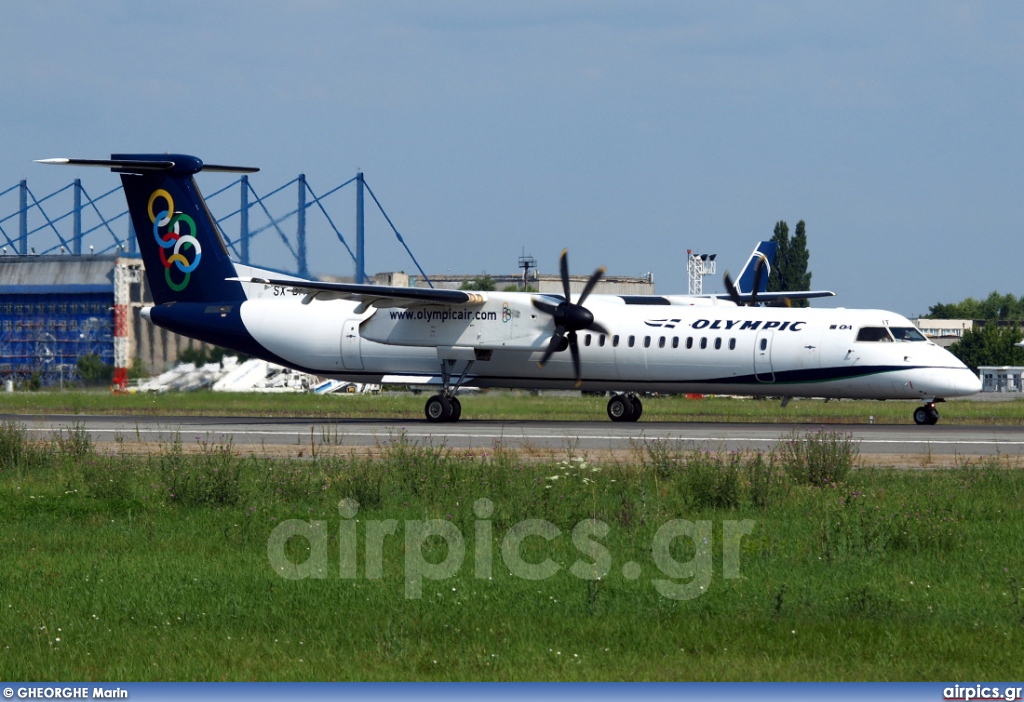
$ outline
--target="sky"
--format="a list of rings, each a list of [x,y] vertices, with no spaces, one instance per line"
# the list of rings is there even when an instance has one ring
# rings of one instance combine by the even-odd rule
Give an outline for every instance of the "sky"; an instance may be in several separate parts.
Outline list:
[[[718,254],[719,271],[738,271],[758,240],[770,238],[776,221],[806,221],[813,288],[835,290],[838,297],[814,305],[881,308],[916,317],[934,304],[999,293],[1024,294],[1021,269],[1024,235],[1024,4],[1017,2],[697,2],[519,1],[513,3],[287,0],[270,3],[5,0],[0,7],[0,192],[25,179],[37,198],[80,178],[94,198],[119,183],[105,170],[46,167],[31,161],[51,157],[107,158],[112,152],[189,153],[211,163],[258,166],[252,185],[262,195],[304,173],[319,194],[362,172],[426,273],[511,273],[521,252],[535,256],[542,272],[553,273],[564,247],[575,275],[606,266],[610,275],[653,275],[660,294],[686,293],[686,249]],[[382,218],[367,209],[367,272],[416,269]],[[314,274],[352,275],[353,261],[321,219],[310,215],[310,267]],[[354,190],[332,196],[331,217],[353,246]],[[287,257],[268,231],[254,249],[254,263],[273,267]],[[232,182],[229,175],[199,174],[200,187],[208,194]],[[0,219],[18,209],[12,193],[0,197]],[[224,198],[210,200],[217,217],[238,206]],[[705,280],[705,293],[725,290],[719,276]],[[276,211],[294,209],[294,194],[284,194]]]

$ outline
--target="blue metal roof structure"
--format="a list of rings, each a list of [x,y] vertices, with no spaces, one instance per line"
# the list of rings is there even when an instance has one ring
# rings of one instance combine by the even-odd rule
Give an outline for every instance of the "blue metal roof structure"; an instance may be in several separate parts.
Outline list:
[[[312,279],[308,265],[307,220],[312,215],[335,236],[353,262],[355,282],[366,282],[364,235],[365,230],[364,191],[369,194],[384,220],[423,277],[429,280],[404,238],[365,179],[361,171],[353,177],[318,196],[303,174],[263,195],[259,195],[245,175],[207,196],[212,208],[226,202],[227,194],[237,190],[238,206],[215,219],[234,258],[245,265],[261,265],[251,260],[253,242],[265,232],[274,232],[290,255],[294,265],[284,265],[282,272]],[[136,241],[119,186],[92,198],[79,178],[71,183],[41,197],[36,197],[25,180],[0,192],[0,254],[22,256],[64,253],[76,255],[97,254],[137,256]],[[351,246],[328,205],[337,209],[333,196],[348,185],[354,185],[356,193],[356,210],[354,231],[355,249]],[[281,202],[276,196],[293,187],[297,192],[297,204],[278,215],[269,206]],[[234,229],[237,220],[237,235],[231,236],[225,228]],[[277,270],[282,266],[262,265]]]

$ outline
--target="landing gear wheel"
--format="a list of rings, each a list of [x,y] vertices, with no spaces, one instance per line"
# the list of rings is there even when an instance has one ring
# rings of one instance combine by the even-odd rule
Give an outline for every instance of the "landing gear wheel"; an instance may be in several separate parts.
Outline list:
[[[610,419],[614,422],[634,421],[632,419],[634,412],[633,404],[627,396],[620,394],[615,394],[610,399],[607,406],[607,412]]]
[[[634,422],[638,421],[642,414],[643,408],[641,401],[638,397],[631,397],[630,400],[633,410],[629,418],[629,421]]]
[[[457,397],[452,396],[449,400],[451,405],[452,413],[449,421],[454,422],[458,421],[461,416],[462,409],[461,404]]]
[[[450,421],[453,414],[453,407],[449,399],[441,395],[433,395],[427,401],[425,407],[425,416],[428,421],[434,423],[438,423]]]
[[[929,404],[918,408],[914,412],[913,417],[916,424],[921,425],[935,425],[939,419],[940,415],[934,405]]]

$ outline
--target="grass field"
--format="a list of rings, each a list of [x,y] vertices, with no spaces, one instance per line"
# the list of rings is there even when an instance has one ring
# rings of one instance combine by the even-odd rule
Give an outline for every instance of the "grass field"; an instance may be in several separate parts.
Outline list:
[[[45,413],[73,414],[286,416],[324,418],[422,419],[425,395],[386,393],[379,395],[340,395],[224,393],[209,392],[114,395],[108,392],[73,391],[69,392],[0,393],[0,414]],[[784,409],[778,400],[756,400],[726,397],[708,397],[698,400],[673,396],[645,398],[643,421],[685,422],[689,421],[859,423],[913,424],[911,414],[917,403],[908,401],[852,401],[794,400]],[[606,398],[568,395],[493,392],[461,397],[465,419],[500,420],[549,419],[606,421]],[[988,402],[957,400],[938,405],[942,424],[988,424],[1019,425],[1024,423],[1024,401]]]
[[[298,462],[240,455],[225,446],[205,446],[198,455],[186,455],[173,443],[150,455],[97,455],[83,432],[70,431],[43,443],[29,443],[21,426],[0,424],[0,597],[0,678],[32,680],[1007,680],[1024,678],[1024,516],[1024,466],[1013,459],[962,465],[954,470],[888,472],[854,465],[856,448],[843,433],[800,435],[768,456],[680,452],[653,441],[638,446],[631,460],[597,466],[579,454],[540,464],[498,447],[478,456],[457,455],[397,438],[377,458],[328,456]],[[524,520],[535,520],[533,535],[521,539]],[[307,534],[285,540],[286,528]]]

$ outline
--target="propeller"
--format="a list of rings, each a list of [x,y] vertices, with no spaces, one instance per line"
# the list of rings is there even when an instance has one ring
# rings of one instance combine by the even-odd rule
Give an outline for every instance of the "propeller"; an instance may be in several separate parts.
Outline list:
[[[534,307],[552,317],[555,323],[555,332],[538,365],[542,368],[554,353],[568,348],[571,352],[577,387],[582,383],[579,346],[576,332],[583,330],[590,330],[600,334],[608,334],[607,330],[595,320],[593,314],[582,305],[607,270],[603,267],[598,268],[592,275],[575,303],[571,302],[567,249],[560,256],[560,271],[564,294],[562,302],[556,304],[537,297],[531,299]]]
[[[732,280],[730,274],[726,271],[724,277],[724,282],[727,290],[733,302],[738,306],[755,306],[757,303],[757,296],[759,292],[765,265],[764,258],[758,258],[755,265],[753,282],[751,295],[749,300],[743,300],[738,289]]]

